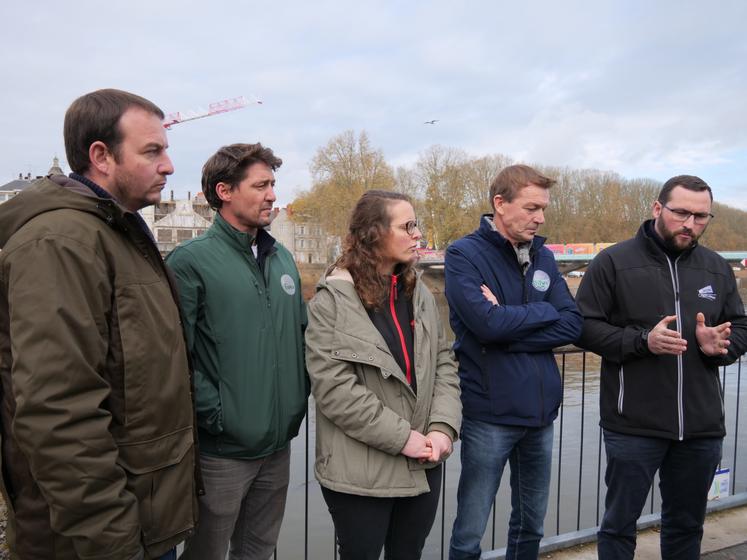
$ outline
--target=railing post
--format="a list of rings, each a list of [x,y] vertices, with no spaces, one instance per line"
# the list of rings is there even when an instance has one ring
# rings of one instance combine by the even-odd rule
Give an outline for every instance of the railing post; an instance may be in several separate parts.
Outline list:
[[[560,506],[561,496],[560,492],[561,488],[562,458],[563,436],[564,406],[565,389],[566,353],[562,353],[561,386],[560,424],[560,428],[558,450],[557,491],[556,510],[556,535],[560,533],[559,527],[560,523]]]
[[[586,351],[582,355],[582,380],[581,403],[581,415],[580,438],[579,461],[579,476],[578,487],[577,510],[577,523],[576,530],[580,530],[581,499],[581,495],[583,471],[584,432],[585,422],[585,396],[586,374]]]

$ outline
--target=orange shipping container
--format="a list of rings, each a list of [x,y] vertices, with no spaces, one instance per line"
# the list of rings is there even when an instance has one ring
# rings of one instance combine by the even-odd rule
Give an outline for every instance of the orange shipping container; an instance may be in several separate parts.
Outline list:
[[[565,248],[566,250],[566,254],[581,255],[589,255],[594,253],[594,243],[576,243],[574,244],[566,244]]]
[[[598,253],[602,251],[602,250],[615,244],[616,243],[596,243],[595,246],[596,251],[594,252]]]

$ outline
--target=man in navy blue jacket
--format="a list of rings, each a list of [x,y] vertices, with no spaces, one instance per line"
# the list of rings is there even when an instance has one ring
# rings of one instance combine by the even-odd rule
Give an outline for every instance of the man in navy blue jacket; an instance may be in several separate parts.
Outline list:
[[[480,544],[507,459],[511,470],[512,509],[508,534],[506,559],[537,559],[549,492],[554,421],[562,396],[561,381],[552,348],[575,342],[580,334],[583,320],[543,238],[536,235],[549,201],[549,188],[556,182],[525,165],[512,165],[501,171],[489,188],[494,214],[482,215],[478,230],[453,243],[446,251],[445,290],[450,309],[450,322],[456,337],[454,350],[459,361],[463,408],[461,456],[462,467],[457,498],[457,513],[450,545],[450,560],[480,558]]]

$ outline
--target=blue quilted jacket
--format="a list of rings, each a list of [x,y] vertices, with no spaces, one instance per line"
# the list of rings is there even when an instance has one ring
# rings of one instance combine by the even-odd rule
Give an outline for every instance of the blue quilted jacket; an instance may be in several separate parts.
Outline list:
[[[551,349],[575,342],[580,334],[583,320],[565,282],[559,272],[551,251],[544,247],[544,238],[535,236],[530,249],[531,262],[525,274],[521,270],[515,250],[503,236],[493,228],[491,215],[484,215],[477,230],[453,243],[446,251],[445,290],[450,309],[450,324],[456,336],[454,351],[458,359],[464,417],[496,424],[536,427],[549,425],[556,418],[562,395],[561,378]],[[486,285],[498,299],[499,305],[492,305],[481,293],[481,284]]]

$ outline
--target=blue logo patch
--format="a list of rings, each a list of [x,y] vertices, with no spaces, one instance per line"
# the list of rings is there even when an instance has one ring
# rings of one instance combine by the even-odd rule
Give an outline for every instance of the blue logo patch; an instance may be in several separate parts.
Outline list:
[[[550,279],[549,275],[545,272],[541,270],[535,270],[532,281],[532,285],[537,291],[544,292],[548,290],[550,285]]]
[[[712,301],[716,301],[716,294],[713,289],[711,285],[708,285],[698,290],[698,297]]]

